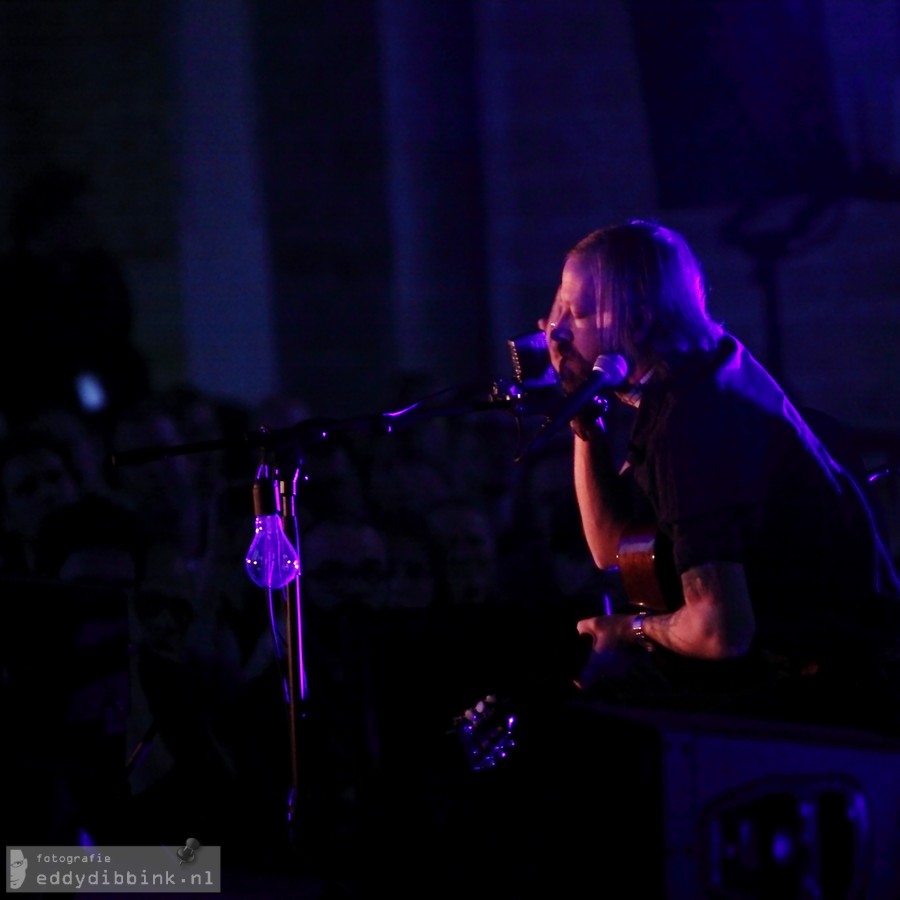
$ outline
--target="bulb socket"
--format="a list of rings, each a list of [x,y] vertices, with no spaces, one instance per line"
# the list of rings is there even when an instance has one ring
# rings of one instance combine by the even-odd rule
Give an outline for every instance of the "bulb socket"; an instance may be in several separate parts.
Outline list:
[[[276,489],[274,480],[270,478],[259,478],[254,481],[252,489],[254,512],[255,517],[274,515],[279,513],[278,493]]]

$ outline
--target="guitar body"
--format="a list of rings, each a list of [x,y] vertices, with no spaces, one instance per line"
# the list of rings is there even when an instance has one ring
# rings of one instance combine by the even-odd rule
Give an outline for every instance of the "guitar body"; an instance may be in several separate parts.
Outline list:
[[[628,602],[634,607],[654,612],[665,612],[673,610],[683,603],[680,580],[674,566],[671,543],[658,529],[655,522],[635,522],[626,527],[620,539],[618,555],[618,565]]]

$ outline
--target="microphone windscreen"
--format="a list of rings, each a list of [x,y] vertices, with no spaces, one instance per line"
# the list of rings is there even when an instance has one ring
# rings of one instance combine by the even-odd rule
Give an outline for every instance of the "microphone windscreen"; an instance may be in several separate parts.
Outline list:
[[[601,376],[602,383],[607,386],[615,387],[625,381],[628,373],[628,365],[623,356],[616,354],[603,354],[598,356],[593,365],[593,371]]]

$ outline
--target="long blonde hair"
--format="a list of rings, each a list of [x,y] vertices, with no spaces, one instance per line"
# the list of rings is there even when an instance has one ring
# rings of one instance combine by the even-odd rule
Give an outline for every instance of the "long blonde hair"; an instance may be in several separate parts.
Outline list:
[[[649,357],[659,364],[670,364],[673,358],[691,351],[712,349],[722,334],[722,327],[709,317],[706,308],[706,288],[701,266],[683,236],[672,230],[646,220],[634,219],[624,224],[609,226],[593,231],[578,242],[567,254],[568,259],[576,256],[592,277],[596,306],[597,324],[602,336],[603,352],[624,354],[628,358]]]

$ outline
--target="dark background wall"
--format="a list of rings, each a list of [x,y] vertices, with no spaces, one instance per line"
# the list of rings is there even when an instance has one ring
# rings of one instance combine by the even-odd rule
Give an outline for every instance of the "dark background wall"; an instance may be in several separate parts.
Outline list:
[[[160,387],[187,380],[217,395],[252,403],[276,388],[296,393],[318,414],[353,415],[389,408],[401,373],[421,370],[436,387],[509,375],[505,338],[531,328],[550,303],[565,250],[588,230],[632,215],[655,216],[685,233],[707,266],[711,311],[763,358],[800,399],[861,427],[897,431],[900,422],[900,3],[890,0],[700,0],[694,3],[606,0],[182,0],[117,3],[100,0],[3,0],[0,14],[0,211],[33,169],[50,160],[78,166],[93,179],[101,232],[126,269],[136,305],[138,336]]]

